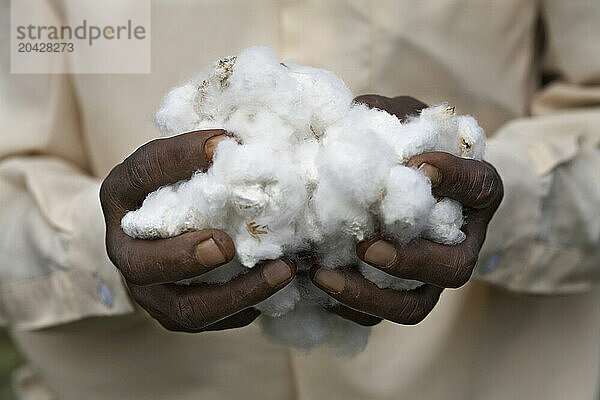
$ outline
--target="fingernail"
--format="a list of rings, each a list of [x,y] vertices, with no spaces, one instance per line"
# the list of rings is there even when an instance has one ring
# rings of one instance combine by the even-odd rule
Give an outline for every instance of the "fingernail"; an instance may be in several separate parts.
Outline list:
[[[397,250],[393,244],[385,240],[377,240],[368,247],[364,254],[364,259],[367,263],[372,264],[376,266],[384,268],[390,266],[394,261],[397,255]]]
[[[214,136],[210,138],[205,142],[204,147],[205,156],[208,161],[212,161],[215,152],[219,143],[224,140],[229,138],[230,137],[224,134],[219,134],[221,135]]]
[[[313,279],[317,284],[321,286],[328,291],[335,293],[340,293],[343,291],[345,284],[345,278],[344,274],[338,271],[321,268],[315,274]]]
[[[438,168],[426,163],[424,163],[420,165],[419,170],[430,179],[432,187],[436,186],[440,183],[441,179],[441,174]]]
[[[196,246],[195,253],[196,258],[202,265],[207,266],[217,266],[224,263],[228,260],[219,247],[213,239],[209,237],[209,239],[203,241]]]
[[[263,266],[262,273],[265,279],[270,286],[275,287],[280,285],[291,278],[293,274],[292,269],[287,263],[281,260],[276,260],[274,261],[269,261]]]

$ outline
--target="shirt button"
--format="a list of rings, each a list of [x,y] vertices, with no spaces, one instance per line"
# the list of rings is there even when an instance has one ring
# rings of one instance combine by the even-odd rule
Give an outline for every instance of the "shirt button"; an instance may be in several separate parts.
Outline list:
[[[97,288],[97,293],[100,300],[106,307],[111,308],[112,308],[113,304],[113,298],[109,288],[102,282],[100,282]]]

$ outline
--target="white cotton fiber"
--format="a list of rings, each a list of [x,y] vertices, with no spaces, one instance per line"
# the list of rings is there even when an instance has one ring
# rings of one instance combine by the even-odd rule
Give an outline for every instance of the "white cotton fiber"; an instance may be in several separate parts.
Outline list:
[[[189,230],[212,228],[224,230],[234,239],[237,255],[232,262],[209,273],[182,283],[227,281],[264,260],[286,256],[296,261],[300,273],[288,286],[256,306],[263,314],[263,324],[266,334],[276,342],[307,349],[326,343],[351,354],[366,346],[369,329],[345,321],[322,308],[336,304],[334,300],[312,284],[307,274],[311,265],[295,255],[308,251],[316,254],[322,267],[329,268],[356,265],[362,274],[381,288],[408,290],[421,286],[420,282],[397,278],[356,260],[355,245],[378,232],[403,244],[419,236],[450,246],[464,241],[462,206],[454,200],[433,198],[429,179],[418,170],[404,166],[412,156],[429,151],[445,151],[458,156],[480,159],[485,147],[485,135],[471,116],[457,116],[453,108],[445,104],[428,108],[403,123],[387,112],[352,103],[353,95],[340,78],[331,72],[288,62],[282,64],[269,48],[252,47],[235,56],[222,59],[195,78],[169,92],[155,118],[162,135],[169,136],[193,130],[220,128],[228,131],[236,137],[220,142],[209,171],[196,173],[191,179],[161,188],[149,194],[140,209],[128,213],[122,220],[123,231],[136,238],[163,238],[175,236]]]
[[[386,231],[396,240],[405,243],[417,237],[424,227],[428,216],[434,206],[435,200],[431,192],[431,185],[428,179],[424,179],[423,175],[419,171],[399,165],[393,167],[388,174],[386,184],[386,193],[381,202],[381,213]]]
[[[427,239],[435,241],[439,243],[450,245],[462,242],[465,238],[465,234],[461,229],[464,222],[462,211],[462,205],[457,201],[447,198],[443,198],[436,203],[430,213],[424,230],[421,232],[421,236]]]

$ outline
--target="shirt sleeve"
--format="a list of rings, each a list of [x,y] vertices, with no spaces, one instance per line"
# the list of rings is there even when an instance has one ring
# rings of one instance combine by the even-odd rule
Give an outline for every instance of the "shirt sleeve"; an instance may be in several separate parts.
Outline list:
[[[104,224],[99,201],[100,180],[88,174],[87,152],[79,128],[76,102],[69,76],[60,74],[19,75],[10,73],[9,55],[7,50],[0,57],[0,180],[0,324],[15,329],[37,329],[68,322],[90,316],[114,315],[132,312],[133,308],[119,274],[107,257],[104,247]],[[40,1],[38,12],[45,12],[53,16],[53,7]],[[8,20],[0,24],[8,37]],[[5,20],[11,13],[5,10],[0,13]],[[45,62],[67,62],[48,58]],[[2,8],[8,8],[8,2],[3,2]]]
[[[543,87],[532,97],[530,117],[513,120],[504,125],[489,142],[485,158],[497,168],[505,184],[505,197],[488,230],[488,238],[481,254],[480,263],[475,273],[477,278],[517,292],[536,294],[554,294],[575,293],[589,290],[600,283],[600,55],[600,8],[597,3],[584,0],[565,1],[551,0],[542,3],[542,15],[545,25],[546,43],[544,53],[544,71],[555,78],[551,83]]]

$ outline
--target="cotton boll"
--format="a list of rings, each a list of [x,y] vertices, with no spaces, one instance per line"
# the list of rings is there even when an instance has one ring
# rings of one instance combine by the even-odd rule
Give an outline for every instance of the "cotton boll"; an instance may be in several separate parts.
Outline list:
[[[359,236],[362,239],[355,239],[356,233],[347,233],[341,230],[338,234],[333,234],[323,241],[315,246],[314,250],[319,256],[321,265],[327,268],[336,268],[348,266],[354,264],[356,260],[355,244],[359,241],[370,235],[367,233],[360,233]]]
[[[476,120],[472,117],[467,115],[457,116],[458,126],[458,144],[459,150],[457,155],[461,157],[481,160],[485,151],[485,135],[483,129],[478,124]]]
[[[206,274],[179,283],[223,283],[264,261],[285,256],[295,261],[298,273],[291,284],[256,306],[262,311],[264,332],[276,342],[307,349],[325,343],[349,350],[359,351],[366,343],[369,330],[355,329],[324,309],[335,305],[337,301],[311,283],[308,273],[314,262],[327,269],[357,265],[356,243],[379,232],[402,244],[420,236],[445,244],[455,244],[464,240],[462,206],[453,200],[443,199],[437,203],[432,195],[429,179],[419,172],[404,165],[414,155],[429,151],[446,151],[459,156],[480,159],[485,145],[483,132],[472,117],[455,115],[455,109],[445,104],[428,108],[403,123],[395,115],[352,102],[353,96],[341,79],[331,72],[289,63],[282,66],[271,49],[253,46],[239,54],[221,59],[193,79],[168,93],[155,117],[162,134],[169,135],[200,129],[225,129],[235,136],[219,143],[208,171],[198,171],[190,179],[160,188],[147,196],[140,209],[127,213],[121,221],[124,231],[133,237],[147,239],[171,237],[187,231],[210,228],[221,229],[233,238],[237,254],[233,261]],[[381,288],[412,289],[421,283],[394,277],[363,263],[358,263],[361,273]],[[314,253],[315,258],[305,258],[304,252]]]
[[[481,159],[485,150],[485,135],[482,129],[473,117],[466,115],[457,116],[455,113],[455,108],[445,104],[440,105],[423,110],[421,114],[423,120],[432,121],[440,125],[439,142],[439,146],[438,151],[444,151],[460,157],[467,158]]]
[[[294,309],[297,303],[301,301],[300,292],[297,287],[296,278],[291,283],[265,300],[257,304],[255,308],[259,310],[265,316],[276,318],[288,313]]]
[[[341,78],[329,71],[312,67],[299,65],[289,62],[283,64],[289,69],[290,75],[298,83],[299,89],[302,93],[303,101],[311,112],[310,127],[315,136],[321,137],[327,127],[344,117],[353,100],[353,95]]]
[[[279,317],[293,310],[299,304],[315,306],[327,307],[335,304],[335,300],[319,289],[310,281],[307,271],[300,272],[301,268],[298,268],[299,272],[290,284],[273,295],[256,306],[264,315],[271,317]]]
[[[230,188],[232,205],[237,214],[246,218],[256,218],[260,216],[268,223],[278,224],[295,218],[305,204],[306,195],[306,186],[302,177],[297,169],[281,153],[260,144],[239,145],[231,142],[219,143],[219,154],[212,167],[212,172],[215,179],[225,184]]]
[[[345,117],[331,126],[326,133],[331,139],[344,140],[344,138],[350,134],[356,135],[360,138],[367,135],[374,136],[392,148],[396,137],[402,129],[402,125],[397,117],[381,110],[370,108],[363,104],[357,103],[353,103]]]
[[[462,242],[466,237],[465,233],[460,230],[464,222],[462,211],[462,205],[458,202],[452,199],[444,198],[435,204],[430,214],[425,228],[421,235],[425,238],[440,243],[448,245],[454,245]]]
[[[252,234],[244,228],[240,227],[239,231],[233,237],[236,244],[236,249],[237,255],[241,263],[247,267],[251,268],[252,267],[262,260],[275,259],[283,255],[283,249],[278,239],[273,238],[274,235],[272,234],[264,238],[249,236]],[[269,232],[265,230],[264,232]]]
[[[306,272],[298,274],[295,280],[297,283],[297,287],[300,293],[301,297],[303,303],[317,305],[324,308],[329,308],[335,305],[339,304],[335,299],[313,284],[309,276],[308,270]]]
[[[319,176],[326,177],[328,187],[345,197],[359,204],[363,209],[369,206],[379,199],[382,195],[388,172],[393,164],[390,151],[376,136],[367,134],[357,135],[350,132],[338,139],[332,139],[339,128],[335,127],[328,130],[328,135],[324,140],[324,145],[317,159],[317,163],[319,171]]]
[[[439,147],[438,149],[445,151],[452,152],[451,150],[455,148],[456,139],[458,130],[458,124],[455,111],[455,107],[451,106],[446,103],[443,103],[435,106],[423,109],[420,114],[420,119],[434,124],[438,127]]]
[[[423,118],[413,118],[408,119],[406,124],[402,125],[400,131],[391,138],[392,146],[397,161],[401,163],[406,163],[412,157],[419,154],[436,150],[438,145],[440,130],[440,126],[433,121]]]
[[[329,335],[325,344],[327,345],[326,349],[334,355],[340,357],[352,358],[364,350],[368,342],[371,331],[371,327],[362,326],[347,320],[339,318],[336,325],[330,335]]]
[[[317,305],[305,304],[298,304],[293,310],[277,318],[262,316],[260,320],[264,331],[267,337],[272,341],[282,345],[291,346],[308,351],[321,344],[326,341],[333,331],[337,323],[338,317],[334,314],[326,311],[321,307]]]
[[[319,185],[312,197],[311,203],[316,211],[316,216],[326,240],[340,233],[344,233],[352,236],[358,240],[363,240],[366,236],[374,231],[374,219],[368,208],[380,200],[383,194],[389,169],[393,163],[389,152],[377,137],[364,135],[361,140],[352,133],[347,134],[346,140],[337,140],[335,134],[324,138],[322,149],[316,159],[319,179]],[[335,132],[340,127],[335,127],[327,132]]]
[[[416,289],[424,284],[418,281],[408,279],[404,279],[393,276],[383,271],[361,261],[358,264],[359,272],[368,280],[372,282],[381,289],[389,288],[391,289],[404,291]]]
[[[315,141],[306,141],[297,144],[294,149],[293,153],[291,155],[294,164],[297,165],[305,181],[306,188],[309,196],[310,197],[318,185],[319,183],[319,173],[316,161],[321,147],[319,143]]]
[[[365,348],[371,331],[371,327],[364,327],[337,317],[335,314],[326,311],[319,305],[303,302],[299,302],[292,311],[275,318],[263,315],[260,319],[265,334],[272,341],[282,345],[293,346],[304,351],[308,351],[324,343],[328,345],[329,350],[338,356],[351,357],[359,353]]]
[[[302,101],[302,93],[298,90],[296,81],[290,75],[286,68],[282,66],[273,51],[266,47],[252,47],[243,51],[236,59],[232,74],[228,79],[228,90],[221,94],[224,103],[234,105],[240,102],[239,99],[243,99],[244,106],[255,110],[266,109],[287,120],[294,126],[304,126],[308,129],[310,117],[308,110]]]
[[[236,223],[239,227],[235,235],[233,235],[237,253],[240,260],[246,267],[253,267],[258,261],[273,259],[280,257],[286,252],[293,253],[299,251],[304,247],[303,239],[297,240],[296,235],[296,230],[293,224],[287,223],[284,221],[280,223],[262,223],[270,220],[266,217],[249,220],[245,219],[238,219]]]
[[[235,224],[237,227],[235,239],[238,256],[244,265],[250,267],[260,260],[277,258],[283,254],[283,244],[290,242],[295,234],[294,221],[304,209],[306,196],[306,185],[296,169],[277,152],[258,144],[240,145],[236,143],[220,143],[218,157],[213,166],[212,173],[217,181],[226,183],[229,188],[232,211],[237,217]],[[227,157],[227,162],[221,162],[221,157]]]
[[[152,193],[145,199],[141,208],[135,211],[127,213],[122,219],[121,224],[124,232],[130,236],[142,239],[160,238],[165,237],[176,232],[177,228],[169,229],[175,226],[171,218],[172,212],[178,208],[180,204],[176,191],[173,187],[164,187],[157,191]]]
[[[403,166],[396,166],[390,171],[386,186],[386,194],[381,204],[381,212],[385,226],[385,232],[401,243],[405,243],[416,237],[425,225],[426,218],[436,202],[431,193],[431,184],[425,176],[416,170]]]
[[[194,108],[196,112],[203,121],[213,121],[222,124],[224,115],[234,106],[229,102],[223,101],[220,95],[222,91],[228,84],[228,80],[232,73],[237,57],[235,56],[229,56],[216,61],[213,67],[206,70],[197,77],[194,82],[196,90],[196,96],[194,100]]]
[[[222,212],[227,194],[226,188],[221,183],[207,184],[203,175],[195,175],[191,180],[171,186],[163,187],[148,195],[140,209],[126,214],[122,221],[122,226],[126,234],[134,237],[146,239],[171,237],[191,229],[202,229],[210,227],[219,228],[219,223],[223,218]],[[215,221],[210,221],[209,216],[217,217]]]
[[[130,236],[143,239],[164,238],[175,236],[187,230],[193,229],[198,230],[208,228],[221,229],[226,223],[226,202],[229,195],[228,188],[219,181],[207,178],[207,174],[197,173],[192,176],[190,180],[180,182],[170,186],[161,187],[157,191],[150,193],[144,201],[140,209],[127,213],[121,221],[122,229]],[[228,142],[234,142],[231,138]],[[217,149],[216,157],[219,153]]]
[[[196,229],[196,230],[208,228],[223,229],[229,224],[227,208],[227,202],[230,195],[229,188],[224,184],[212,178],[212,173],[205,174],[197,172],[189,181],[185,182],[180,186],[181,190],[180,198],[183,200],[179,206],[180,207],[188,203],[190,208],[189,212],[198,218],[191,219],[189,224],[183,227],[185,229]]]
[[[269,111],[251,111],[246,108],[239,108],[231,114],[230,118],[221,125],[228,131],[233,134],[244,144],[252,144],[261,143],[262,146],[275,149],[285,149],[291,145],[291,139],[296,132],[296,128],[275,114]]]
[[[416,118],[409,118],[408,122],[404,124],[395,116],[381,110],[369,108],[362,104],[354,104],[346,117],[328,131],[332,136],[340,132],[340,139],[349,132],[376,137],[387,145],[394,162],[400,164],[406,163],[410,157],[428,151],[434,150],[438,144],[439,124],[430,119]]]
[[[320,184],[314,193],[311,202],[314,206],[317,223],[321,230],[322,236],[325,241],[331,240],[341,233],[352,236],[360,240],[364,239],[366,232],[372,231],[373,219],[368,210],[344,196],[337,194],[328,183],[326,179],[322,179]]]
[[[155,123],[163,136],[171,136],[177,134],[194,130],[200,119],[195,110],[194,106],[194,102],[197,92],[193,82],[190,81],[185,84],[171,90],[164,98],[160,109],[155,113],[154,118]]]

